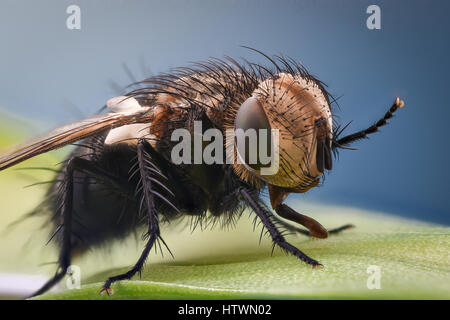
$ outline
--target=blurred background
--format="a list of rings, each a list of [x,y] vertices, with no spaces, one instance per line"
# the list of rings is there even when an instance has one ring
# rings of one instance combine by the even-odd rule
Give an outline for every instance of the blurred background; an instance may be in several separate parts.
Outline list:
[[[450,5],[449,1],[352,1],[248,0],[242,1],[194,0],[134,1],[104,0],[89,1],[43,0],[39,1],[3,0],[0,5],[0,147],[4,147],[57,126],[95,113],[110,98],[126,92],[125,87],[132,82],[192,62],[226,55],[258,62],[265,62],[260,56],[239,46],[250,46],[271,54],[285,54],[304,64],[311,73],[327,84],[330,92],[339,99],[338,120],[343,124],[353,120],[347,132],[363,129],[382,116],[397,95],[407,104],[388,125],[368,140],[357,143],[358,151],[343,151],[324,185],[303,195],[291,195],[288,201],[357,207],[440,224],[450,225],[448,193],[449,173],[445,165],[449,158],[447,125],[450,115],[447,96],[450,65],[450,23],[448,16]],[[45,174],[37,177],[30,173],[18,175],[10,169],[0,175],[1,193],[0,209],[2,226],[31,207],[27,202],[37,201],[44,191],[22,190],[22,186],[44,179]],[[66,27],[67,7],[74,4],[81,8],[81,30],[71,30]],[[381,7],[381,30],[369,30],[366,25],[368,6],[373,4]],[[58,163],[64,152],[41,156],[32,164]]]

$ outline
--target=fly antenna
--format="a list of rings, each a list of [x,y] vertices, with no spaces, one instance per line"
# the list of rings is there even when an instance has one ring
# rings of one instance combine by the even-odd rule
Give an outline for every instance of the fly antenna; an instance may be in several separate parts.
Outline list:
[[[397,97],[393,104],[383,117],[371,126],[366,129],[362,130],[339,139],[334,139],[333,144],[333,148],[342,148],[346,149],[348,144],[352,143],[359,140],[367,138],[368,135],[379,131],[379,128],[387,124],[387,120],[392,118],[395,112],[400,108],[404,107],[404,101]],[[341,134],[343,130],[340,131]],[[347,127],[345,126],[343,129]]]

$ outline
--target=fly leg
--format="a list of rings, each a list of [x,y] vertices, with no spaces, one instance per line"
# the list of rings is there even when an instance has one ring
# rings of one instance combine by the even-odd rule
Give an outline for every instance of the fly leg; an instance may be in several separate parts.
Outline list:
[[[277,217],[276,218],[278,223],[280,223],[285,228],[290,231],[301,234],[307,236],[312,236],[309,230],[299,228],[282,220]],[[342,231],[349,229],[354,228],[354,224],[347,224],[340,227],[332,229],[327,230],[328,235],[334,235],[339,233]]]
[[[322,267],[322,265],[317,261],[309,257],[297,248],[287,242],[285,238],[275,225],[273,221],[274,215],[267,210],[261,205],[258,203],[258,199],[251,192],[246,189],[242,188],[240,192],[244,200],[253,210],[262,222],[272,238],[274,245],[278,245],[282,250],[295,256],[306,263],[313,266],[313,268]]]
[[[352,224],[347,224],[340,227],[328,230],[328,234],[332,234],[331,235],[337,234],[345,230],[351,229],[356,227]]]
[[[154,190],[154,183],[156,180],[152,173],[156,172],[162,176],[162,173],[157,170],[156,166],[152,163],[150,155],[146,150],[147,147],[152,148],[145,140],[140,140],[137,147],[138,168],[141,182],[139,185],[142,190],[142,194],[140,210],[144,210],[147,221],[147,232],[144,236],[147,240],[145,247],[136,263],[128,272],[108,278],[100,291],[100,295],[105,292],[109,295],[113,293],[111,286],[116,281],[131,279],[136,273],[140,273],[151,250],[155,243],[161,240],[161,241],[171,253],[164,241],[160,235],[159,221],[154,201],[156,196],[163,200],[167,201],[162,195]]]
[[[305,235],[314,237],[319,238],[327,238],[331,234],[336,234],[340,232],[355,227],[351,224],[347,224],[337,228],[329,230],[325,229],[320,223],[313,219],[307,216],[301,214],[297,212],[285,204],[279,204],[275,209],[278,215],[286,219],[300,224],[306,227],[309,231],[292,226],[284,222],[281,223],[288,229]]]
[[[277,219],[277,223],[281,224],[284,228],[292,232],[298,233],[306,236],[310,236],[310,232],[308,230],[300,228],[297,227],[284,221],[284,220],[277,218],[279,217],[273,216]]]
[[[72,226],[74,179],[74,172],[77,171],[85,173],[94,178],[102,180],[106,180],[114,184],[118,184],[114,177],[103,171],[92,162],[83,158],[75,157],[70,159],[66,166],[62,192],[62,201],[60,207],[61,223],[60,225],[53,234],[51,238],[53,238],[58,232],[62,231],[62,240],[60,246],[59,261],[58,259],[59,266],[54,276],[43,285],[40,289],[33,293],[30,297],[41,295],[50,289],[64,277],[71,262]]]

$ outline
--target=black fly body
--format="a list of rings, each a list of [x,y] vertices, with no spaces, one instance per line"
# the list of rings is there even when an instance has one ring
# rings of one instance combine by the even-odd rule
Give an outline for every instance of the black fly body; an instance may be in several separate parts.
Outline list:
[[[110,99],[106,106],[111,112],[102,114],[64,126],[20,146],[0,157],[0,171],[29,158],[82,140],[63,163],[42,204],[33,213],[46,213],[53,228],[50,240],[57,242],[60,249],[57,273],[33,295],[43,294],[64,277],[74,255],[116,239],[125,237],[141,226],[145,228],[145,246],[137,262],[128,272],[107,279],[101,291],[112,294],[111,284],[117,281],[131,278],[142,269],[150,250],[155,246],[170,251],[163,239],[160,227],[165,223],[186,216],[192,216],[192,227],[218,221],[223,225],[231,225],[240,218],[245,209],[250,209],[273,241],[273,245],[314,267],[323,266],[286,241],[284,234],[286,230],[322,239],[353,226],[347,225],[329,231],[315,220],[297,212],[282,202],[291,193],[303,193],[318,185],[325,173],[333,168],[333,154],[339,149],[350,149],[351,143],[377,131],[404,104],[398,97],[383,118],[364,130],[342,137],[343,129],[335,121],[331,107],[335,100],[326,90],[324,84],[308,73],[304,67],[293,60],[282,56],[271,57],[257,51],[268,60],[268,66],[245,61],[241,63],[229,57],[195,64],[191,67],[176,68],[170,73],[152,77],[140,82],[138,88],[123,96]],[[178,142],[173,139],[173,133],[182,129],[192,134],[199,121],[203,132],[213,128],[226,135],[226,131],[256,129],[277,130],[278,170],[270,174],[263,174],[264,166],[260,163],[250,163],[246,156],[250,146],[238,147],[236,137],[223,142],[221,146],[224,159],[230,146],[234,147],[230,162],[214,163],[174,163],[172,152]],[[264,203],[261,191],[267,187],[269,192],[271,206],[275,213]],[[280,217],[302,225],[307,229],[299,228],[287,223]]]

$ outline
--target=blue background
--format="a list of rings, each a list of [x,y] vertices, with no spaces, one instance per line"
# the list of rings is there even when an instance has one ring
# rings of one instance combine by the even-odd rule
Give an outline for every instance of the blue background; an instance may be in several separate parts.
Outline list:
[[[450,224],[448,193],[448,122],[450,115],[448,98],[450,7],[447,1],[194,1],[8,1],[2,0],[0,4],[0,109],[35,121],[40,132],[77,118],[94,113],[111,97],[122,93],[113,88],[122,89],[132,81],[125,70],[130,69],[137,79],[195,61],[227,55],[246,58],[259,62],[264,60],[238,45],[248,45],[272,54],[282,53],[302,62],[310,72],[329,85],[330,93],[341,97],[338,115],[343,123],[353,120],[348,132],[364,128],[382,115],[398,94],[407,104],[383,131],[372,136],[370,140],[358,143],[359,151],[344,151],[324,185],[304,195],[290,196],[313,201],[364,207],[429,221]],[[81,30],[67,30],[66,25],[66,9],[71,3],[81,6]],[[381,8],[381,30],[367,30],[366,25],[366,7],[377,3]]]

